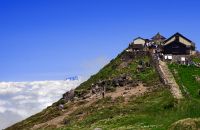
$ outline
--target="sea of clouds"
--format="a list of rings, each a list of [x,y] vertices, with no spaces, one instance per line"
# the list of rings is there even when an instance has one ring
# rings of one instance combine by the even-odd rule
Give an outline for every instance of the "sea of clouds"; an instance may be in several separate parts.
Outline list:
[[[72,89],[78,86],[82,81],[80,78],[79,80],[69,81],[71,80],[63,81],[45,81],[25,82],[0,82],[0,129],[6,128],[7,127],[30,116],[39,112],[45,108],[61,98],[63,93]]]

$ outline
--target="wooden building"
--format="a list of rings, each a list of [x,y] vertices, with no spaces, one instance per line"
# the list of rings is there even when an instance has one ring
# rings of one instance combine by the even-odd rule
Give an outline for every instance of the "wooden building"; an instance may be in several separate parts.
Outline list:
[[[166,39],[166,38],[159,33],[158,33],[150,39],[153,39],[151,40],[152,42],[152,43],[160,45],[162,45]]]
[[[177,55],[192,55],[195,51],[195,44],[190,40],[179,33],[177,33],[175,34],[166,40],[163,46],[163,52],[166,56],[166,54]]]
[[[144,39],[140,37],[139,37],[135,39],[134,39],[132,43],[131,44],[131,48],[135,51],[143,51],[145,49],[146,43],[146,39]]]

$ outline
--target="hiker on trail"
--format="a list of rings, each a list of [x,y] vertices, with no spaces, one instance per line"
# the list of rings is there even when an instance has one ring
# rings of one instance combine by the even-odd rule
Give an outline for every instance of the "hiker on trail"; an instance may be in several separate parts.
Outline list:
[[[104,85],[103,87],[102,90],[103,88],[102,93],[102,98],[106,97],[105,96],[106,88]]]
[[[95,88],[96,97],[98,97],[99,87],[100,86],[96,85]]]
[[[106,97],[105,96],[105,91],[103,91],[102,94],[102,98]]]
[[[59,105],[59,110],[63,111],[64,107],[64,105],[62,104]]]

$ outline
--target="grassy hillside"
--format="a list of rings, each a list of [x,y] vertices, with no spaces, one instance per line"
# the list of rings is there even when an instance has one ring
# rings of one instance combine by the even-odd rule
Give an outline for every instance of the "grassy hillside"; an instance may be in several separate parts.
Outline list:
[[[198,89],[200,89],[200,85],[198,78],[200,75],[200,69],[192,66],[182,66],[174,64],[169,65],[170,70],[172,71],[179,85],[181,85],[182,91],[186,93],[184,99],[178,101],[174,99],[167,87],[161,84],[159,77],[153,65],[146,68],[142,71],[138,71],[137,68],[141,61],[143,61],[147,63],[152,61],[148,55],[139,55],[135,57],[127,58],[130,54],[124,51],[96,74],[92,76],[89,80],[81,84],[76,90],[76,96],[81,97],[89,92],[91,88],[91,84],[104,80],[112,79],[124,74],[132,75],[132,80],[142,82],[146,87],[151,88],[151,91],[146,93],[139,97],[133,96],[126,100],[122,95],[114,99],[110,97],[99,99],[87,106],[83,106],[88,102],[86,100],[82,100],[75,102],[69,102],[67,103],[62,100],[60,100],[41,112],[27,119],[12,126],[7,130],[18,130],[29,129],[35,125],[45,122],[64,114],[64,112],[58,109],[58,104],[64,104],[64,111],[70,111],[72,108],[77,107],[73,112],[65,116],[62,122],[63,126],[57,129],[55,125],[49,125],[41,128],[47,130],[51,129],[62,130],[94,130],[94,128],[102,128],[102,130],[168,130],[166,129],[175,130],[186,130],[192,128],[198,128],[200,127],[198,118],[200,117],[200,99],[198,93]],[[107,86],[111,88],[115,86]]]
[[[144,95],[135,99],[131,97],[128,104],[124,104],[123,98],[111,105],[110,104],[110,99],[102,100],[104,108],[100,107],[102,103],[99,103],[100,106],[97,105],[98,111],[96,111],[95,107],[85,108],[88,114],[87,116],[80,120],[76,116],[76,114],[72,115],[73,118],[69,118],[66,120],[72,120],[72,124],[61,129],[64,130],[80,130],[78,129],[92,130],[95,128],[103,128],[103,130],[130,130],[135,129],[142,130],[168,130],[166,129],[175,130],[195,130],[200,129],[200,119],[199,121],[200,113],[200,97],[199,93],[200,87],[200,79],[199,81],[200,73],[200,69],[194,66],[190,66],[174,64],[169,64],[169,68],[173,73],[177,82],[181,87],[182,90],[185,95],[185,99],[178,101],[174,100],[171,94],[168,89],[163,88],[159,88],[152,92]],[[195,62],[199,60],[195,58]]]
[[[200,63],[200,55],[198,54],[196,55],[191,57],[193,62],[198,63]]]
[[[79,95],[83,95],[87,93],[88,93],[91,88],[91,85],[92,83],[96,83],[100,80],[105,80],[114,78],[119,76],[123,74],[127,74],[132,76],[133,80],[138,80],[148,84],[148,85],[152,85],[153,84],[159,80],[157,73],[155,72],[155,68],[152,66],[141,73],[138,73],[136,68],[140,61],[146,62],[150,62],[150,57],[147,55],[140,55],[136,57],[132,58],[130,57],[125,61],[120,60],[125,57],[127,57],[131,54],[128,52],[124,51],[120,54],[107,65],[101,69],[98,73],[90,77],[87,81],[83,83],[76,89],[76,93]],[[122,68],[120,67],[123,63],[127,63],[127,66]]]
[[[151,93],[149,93],[135,99],[134,97],[130,98],[128,103],[124,103],[123,97],[120,97],[113,102],[112,102],[111,98],[102,99],[87,108],[81,108],[69,116],[66,120],[70,121],[70,124],[62,128],[62,130],[92,130],[95,128],[101,128],[104,130],[134,130],[132,129],[141,130],[141,129],[148,130],[165,130],[169,128],[175,122],[181,119],[188,118],[188,117],[193,118],[200,117],[200,104],[195,100],[190,100],[186,99],[179,102],[175,101],[168,89],[163,88],[159,88]],[[77,113],[83,113],[81,114],[88,113],[79,119],[80,115]]]
[[[177,82],[182,89],[182,92],[187,96],[191,96],[191,97],[196,99],[200,99],[200,92],[199,94],[200,90],[200,68],[198,68],[194,66],[179,65],[175,64],[170,64],[169,67],[173,73],[175,77]]]

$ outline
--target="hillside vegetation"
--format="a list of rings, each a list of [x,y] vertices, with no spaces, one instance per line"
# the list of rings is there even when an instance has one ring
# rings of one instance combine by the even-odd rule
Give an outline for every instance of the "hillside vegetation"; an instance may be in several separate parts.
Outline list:
[[[132,97],[129,99],[128,103],[124,103],[123,97],[119,97],[113,104],[111,98],[102,99],[95,103],[89,107],[85,108],[81,108],[75,112],[66,119],[71,121],[71,124],[62,128],[64,130],[92,130],[95,128],[101,128],[104,130],[131,130],[135,129],[139,130],[143,129],[148,130],[165,130],[169,128],[171,124],[181,119],[188,118],[188,117],[193,118],[200,117],[200,104],[195,100],[191,100],[185,99],[179,102],[175,101],[168,89],[160,88],[152,92],[136,98]],[[80,118],[79,117],[80,110],[82,114],[84,113],[88,113],[84,116]]]
[[[55,103],[51,106],[39,113],[31,117],[8,128],[7,130],[22,130],[29,129],[38,124],[44,123],[52,119],[55,119],[59,117],[64,117],[60,124],[54,124],[44,125],[37,129],[50,130],[48,129],[65,130],[94,130],[95,128],[99,128],[103,130],[168,130],[166,129],[175,130],[196,130],[200,127],[200,123],[199,119],[200,115],[200,100],[198,92],[200,88],[199,75],[200,77],[200,69],[193,66],[185,66],[174,64],[169,64],[169,68],[173,73],[178,84],[180,85],[185,97],[181,100],[174,99],[168,88],[160,82],[158,73],[157,73],[155,68],[151,62],[151,57],[147,54],[130,55],[129,53],[124,51],[96,74],[92,76],[89,80],[83,83],[75,90],[75,94],[80,100],[76,101],[66,102],[62,99]],[[133,95],[128,98],[122,95],[115,98],[111,97],[113,93],[115,95],[116,87],[111,84],[106,88],[111,95],[104,98],[96,98],[92,101],[82,98],[83,97],[90,93],[91,88],[91,84],[93,84],[103,80],[109,81],[123,75],[130,75],[133,82],[141,83],[149,90],[140,95]],[[138,71],[138,66],[142,60],[145,63],[150,63],[150,66]],[[64,104],[64,110],[59,110],[58,108],[59,104]]]
[[[200,99],[200,68],[198,68],[194,66],[181,65],[175,64],[170,64],[169,67],[173,73],[175,78],[176,78],[176,80],[179,85],[182,89],[182,92],[186,95],[184,96],[189,96],[191,98]]]
[[[101,69],[98,73],[90,77],[87,81],[83,83],[76,89],[76,93],[80,95],[83,95],[89,92],[91,88],[91,84],[94,83],[96,83],[101,80],[105,80],[115,78],[121,75],[131,75],[132,79],[136,81],[141,81],[144,83],[148,83],[146,84],[151,85],[159,81],[158,76],[156,72],[154,67],[152,65],[151,67],[146,69],[141,73],[137,72],[137,65],[138,65],[140,61],[146,62],[150,62],[150,57],[144,53],[140,54],[133,55],[129,52],[124,51],[120,54],[107,65]],[[112,86],[107,86],[110,87],[114,87]]]

